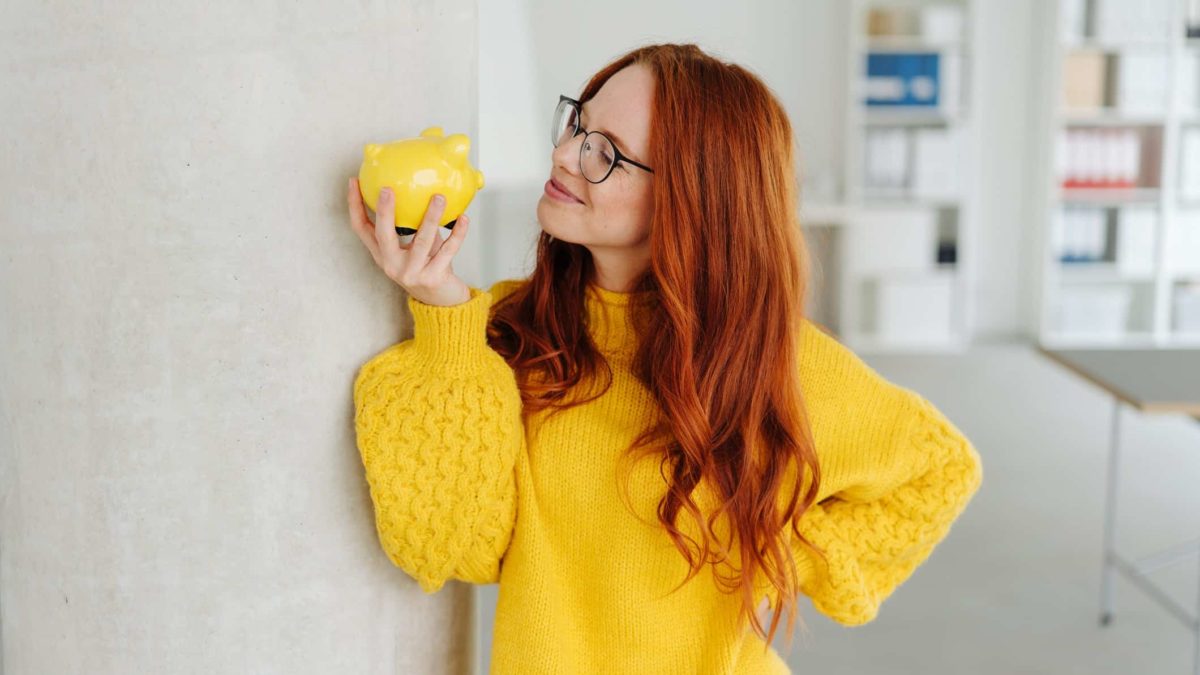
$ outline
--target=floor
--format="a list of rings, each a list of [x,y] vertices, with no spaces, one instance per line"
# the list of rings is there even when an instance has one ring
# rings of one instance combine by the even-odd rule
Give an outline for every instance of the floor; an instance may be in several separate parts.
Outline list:
[[[787,658],[795,674],[936,674],[1191,674],[1194,640],[1185,626],[1122,577],[1117,580],[1115,620],[1103,629],[1098,622],[1104,500],[1112,401],[1105,393],[1021,344],[979,347],[962,356],[863,356],[884,377],[919,391],[937,405],[974,442],[984,461],[985,482],[971,504],[927,562],[885,602],[876,621],[853,629],[832,622],[802,602],[811,633],[803,644],[798,633]],[[1125,407],[1122,420],[1117,546],[1126,558],[1140,558],[1200,534],[1200,426],[1185,416],[1144,416]],[[1153,578],[1187,607],[1196,607],[1198,571],[1195,558],[1155,573]]]
[[[884,377],[924,394],[974,442],[984,461],[984,484],[933,555],[885,602],[876,621],[852,629],[830,621],[804,600],[799,606],[810,632],[795,634],[790,653],[782,634],[773,642],[797,675],[943,674],[1166,675],[1191,673],[1195,640],[1184,625],[1122,577],[1117,579],[1115,619],[1104,629],[1098,623],[1104,499],[1112,400],[1097,388],[1037,354],[1028,344],[979,345],[965,355],[862,355]],[[1124,407],[1117,546],[1126,558],[1140,558],[1200,535],[1200,425],[1187,416],[1145,416]],[[1195,557],[1154,573],[1153,579],[1187,608],[1197,607],[1198,562]],[[479,586],[480,636],[485,663],[497,586]]]

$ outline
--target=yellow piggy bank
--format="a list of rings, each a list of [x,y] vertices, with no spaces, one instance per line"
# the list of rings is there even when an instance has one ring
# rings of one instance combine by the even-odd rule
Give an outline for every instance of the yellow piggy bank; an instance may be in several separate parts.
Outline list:
[[[387,186],[393,189],[395,229],[401,236],[416,233],[434,193],[444,195],[447,203],[438,225],[452,229],[459,216],[464,212],[478,190],[484,187],[483,174],[469,165],[468,154],[471,140],[464,134],[443,135],[442,127],[433,126],[422,131],[419,137],[399,140],[382,144],[369,144],[364,147],[364,157],[359,172],[360,188],[364,202],[375,212],[380,188]]]

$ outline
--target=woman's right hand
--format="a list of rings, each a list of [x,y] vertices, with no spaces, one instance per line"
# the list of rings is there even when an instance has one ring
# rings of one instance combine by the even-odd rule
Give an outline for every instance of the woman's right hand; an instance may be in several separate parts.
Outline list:
[[[351,226],[371,254],[375,262],[390,279],[419,301],[430,305],[451,306],[470,300],[469,286],[456,276],[451,267],[451,262],[465,238],[470,221],[465,213],[460,215],[450,235],[443,240],[439,235],[439,221],[445,209],[444,196],[436,195],[432,198],[417,232],[407,245],[402,244],[395,228],[393,196],[389,187],[382,188],[378,198],[374,225],[369,221],[362,197],[358,179],[352,176],[349,181],[347,194]]]

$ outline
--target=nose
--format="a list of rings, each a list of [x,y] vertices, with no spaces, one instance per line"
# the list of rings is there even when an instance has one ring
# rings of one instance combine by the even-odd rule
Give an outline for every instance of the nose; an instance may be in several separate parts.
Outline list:
[[[575,175],[581,175],[580,156],[580,145],[585,134],[579,133],[573,137],[560,143],[557,147],[554,147],[552,154],[552,162],[568,173]]]

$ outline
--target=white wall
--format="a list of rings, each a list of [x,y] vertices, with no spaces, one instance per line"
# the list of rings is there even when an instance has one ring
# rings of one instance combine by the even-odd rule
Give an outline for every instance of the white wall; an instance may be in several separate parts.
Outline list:
[[[831,0],[756,0],[752,2],[614,0],[604,3],[553,2],[549,0],[491,0],[481,5],[480,69],[481,165],[487,177],[502,177],[503,187],[487,197],[481,193],[481,209],[490,208],[489,199],[503,199],[507,205],[497,212],[486,211],[484,229],[498,241],[486,266],[492,277],[516,275],[531,269],[532,257],[526,245],[538,231],[533,209],[549,170],[551,147],[545,130],[559,93],[577,94],[589,76],[609,60],[639,44],[660,41],[688,41],[757,72],[786,105],[796,134],[805,201],[816,202],[838,197],[818,192],[830,181],[839,186],[843,171],[844,111],[846,91],[848,3]],[[1032,93],[1033,67],[1026,48],[1032,35],[1031,0],[977,0],[985,27],[978,45],[978,75],[990,82],[981,99],[979,146],[982,154],[979,249],[977,253],[976,328],[979,338],[1033,332],[1032,283],[1021,270],[1032,270],[1027,240],[1036,221],[1027,214],[1028,108]],[[537,98],[534,109],[519,98],[529,91]],[[532,39],[532,55],[523,40]]]
[[[0,662],[7,673],[459,673],[466,665],[468,586],[455,583],[431,597],[388,561],[377,541],[367,487],[353,437],[352,377],[364,359],[410,334],[402,292],[380,272],[346,222],[345,181],[357,172],[364,143],[412,135],[431,123],[477,134],[476,7],[474,0],[339,5],[319,2],[45,3],[28,0],[0,4],[0,497]]]

